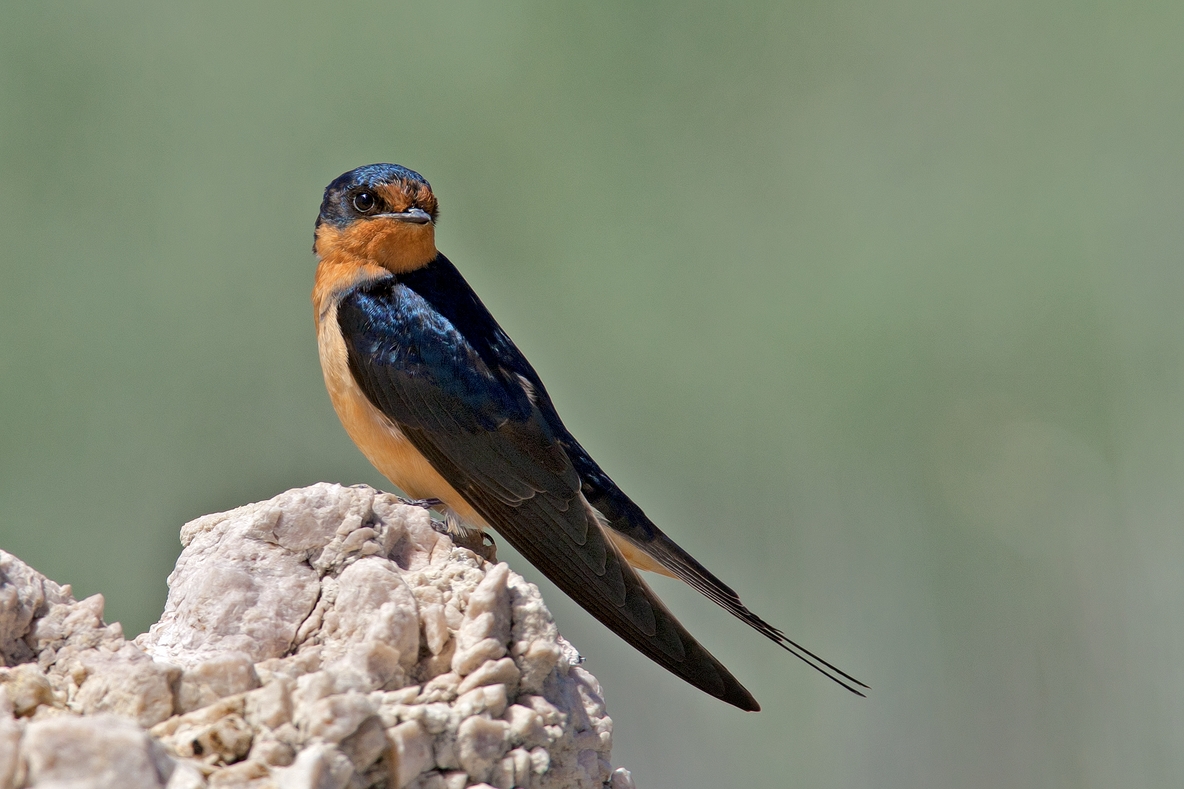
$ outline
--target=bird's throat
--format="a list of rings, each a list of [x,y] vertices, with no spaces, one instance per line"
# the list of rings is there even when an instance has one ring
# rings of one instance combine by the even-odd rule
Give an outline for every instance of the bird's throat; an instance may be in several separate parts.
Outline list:
[[[323,261],[332,257],[341,257],[343,262],[352,258],[356,265],[369,263],[378,265],[395,274],[405,273],[428,265],[438,254],[434,241],[434,227],[431,223],[417,224],[402,222],[397,219],[380,217],[369,220],[355,222],[343,228],[326,223],[317,228],[315,250]]]

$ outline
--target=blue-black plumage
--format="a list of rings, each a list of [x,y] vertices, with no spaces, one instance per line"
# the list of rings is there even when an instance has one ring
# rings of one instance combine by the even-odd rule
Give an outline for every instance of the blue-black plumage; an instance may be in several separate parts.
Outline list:
[[[752,695],[686,631],[635,571],[640,568],[680,578],[779,645],[853,693],[866,686],[790,640],[746,608],[735,593],[665,535],[590,457],[564,426],[540,378],[450,261],[434,247],[437,202],[423,176],[396,164],[360,167],[335,179],[326,190],[317,224],[315,250],[320,258],[313,295],[321,359],[327,387],[347,432],[380,471],[411,496],[441,500],[441,507],[468,527],[491,527],[590,613],[649,657],[702,690],[745,710],[760,709]]]

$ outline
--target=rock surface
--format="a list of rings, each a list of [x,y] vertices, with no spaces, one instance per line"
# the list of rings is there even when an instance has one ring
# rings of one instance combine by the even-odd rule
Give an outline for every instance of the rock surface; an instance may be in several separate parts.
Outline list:
[[[101,595],[81,601],[13,556],[0,552],[0,789],[27,787],[66,789],[367,789],[456,789],[462,787],[632,789],[629,772],[609,765],[612,728],[596,679],[578,665],[577,652],[559,635],[537,589],[502,564],[493,564],[435,531],[426,511],[371,488],[319,484],[186,524],[165,612],[148,633],[126,642],[119,625],[103,623]]]

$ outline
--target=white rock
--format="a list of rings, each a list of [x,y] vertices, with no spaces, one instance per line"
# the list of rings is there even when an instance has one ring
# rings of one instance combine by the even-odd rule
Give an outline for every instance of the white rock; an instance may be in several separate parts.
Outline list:
[[[165,785],[165,772],[171,772],[172,765],[141,727],[126,719],[106,714],[76,718],[66,716],[30,723],[23,739],[21,751],[28,770],[27,782],[33,787],[69,787],[73,789],[159,789]]]
[[[73,602],[68,587],[61,587],[7,552],[0,551],[0,651],[7,666],[34,659],[35,652],[25,640],[36,617],[44,616],[52,605]]]
[[[22,732],[20,725],[10,717],[0,717],[0,789],[14,789],[18,784],[19,774],[21,770],[20,751],[20,744]]]
[[[422,772],[430,768],[434,761],[431,736],[417,721],[409,721],[393,728],[388,733],[394,753],[397,773],[396,784],[397,789],[403,789]]]
[[[516,695],[517,688],[521,673],[512,659],[507,657],[496,661],[492,660],[487,661],[461,681],[457,689],[457,693],[462,695],[476,687],[495,684],[505,684],[510,690],[511,695]]]
[[[506,685],[502,684],[477,687],[458,697],[453,707],[459,717],[464,718],[474,715],[487,712],[491,717],[500,717],[507,707],[507,694]]]
[[[222,698],[251,690],[260,686],[260,680],[248,655],[242,652],[228,652],[213,657],[181,673],[176,694],[176,711],[182,713],[201,708]]]
[[[338,689],[365,692],[389,688],[396,689],[405,686],[406,673],[403,669],[399,650],[381,641],[375,640],[350,645],[345,654],[328,665],[328,669],[335,677],[335,685]],[[405,625],[414,628],[416,624],[412,620]]]
[[[314,744],[301,752],[291,766],[274,770],[279,789],[346,789],[355,773],[349,759],[330,745]]]
[[[494,765],[506,752],[509,742],[509,725],[503,721],[490,719],[479,716],[472,716],[464,720],[459,727],[457,741],[457,749],[461,767],[475,780],[484,780],[488,778]]]
[[[153,660],[131,644],[125,644],[119,651],[91,650],[80,653],[77,657],[76,682],[81,676],[80,686],[70,706],[85,714],[107,712],[131,718],[147,729],[173,715],[174,701],[172,685],[179,672],[176,668]]]
[[[515,787],[529,785],[532,764],[529,752],[522,749],[513,749],[495,765],[490,778],[490,783],[498,789],[511,789]]]
[[[309,736],[316,737],[329,742],[337,743],[354,733],[364,720],[374,715],[376,711],[367,696],[354,692],[325,697],[297,710],[296,721],[300,727],[308,732]]]
[[[0,669],[0,787],[224,789],[461,789],[466,786],[597,789],[631,789],[631,778],[609,764],[612,729],[596,679],[577,665],[578,653],[560,637],[537,589],[502,564],[493,565],[434,530],[426,512],[368,488],[320,484],[186,524],[164,614],[149,632],[127,643],[118,625],[105,625],[101,595],[83,600],[0,551],[0,650],[11,667]]]
[[[254,729],[264,728],[275,729],[291,720],[292,712],[291,692],[293,683],[285,677],[275,677],[263,687],[246,694],[244,698],[244,717]]]
[[[377,763],[380,758],[388,751],[390,745],[381,720],[376,714],[367,718],[347,737],[338,743],[338,747],[350,760],[358,773],[364,773]],[[388,776],[390,772],[389,766],[385,771]]]
[[[294,553],[277,544],[276,529],[282,511],[271,501],[188,523],[181,535],[186,547],[169,579],[170,593],[162,619],[136,642],[155,657],[188,668],[225,652],[244,652],[255,662],[287,654],[295,641],[297,629],[312,610],[320,591],[316,572],[304,561],[303,553]]]
[[[7,715],[26,717],[32,715],[38,707],[44,704],[52,705],[55,701],[55,694],[48,678],[34,663],[27,663],[10,668],[0,668],[0,684],[5,694],[4,706]]]
[[[396,565],[388,559],[372,556],[360,560],[345,568],[339,576],[335,603],[326,614],[321,632],[327,660],[347,653],[349,645],[375,642],[388,645],[399,653],[401,664],[410,668],[416,662],[419,646],[419,625],[415,598]]]
[[[452,669],[464,677],[487,660],[495,660],[506,654],[511,628],[510,596],[507,584],[509,572],[508,565],[501,563],[492,568],[469,597],[457,638],[457,650],[452,662]]]
[[[203,773],[191,764],[185,763],[180,763],[176,765],[164,789],[204,789],[206,782]]]
[[[548,738],[542,716],[534,710],[515,703],[509,707],[504,716],[510,724],[510,734],[512,743],[530,748],[546,744]]]

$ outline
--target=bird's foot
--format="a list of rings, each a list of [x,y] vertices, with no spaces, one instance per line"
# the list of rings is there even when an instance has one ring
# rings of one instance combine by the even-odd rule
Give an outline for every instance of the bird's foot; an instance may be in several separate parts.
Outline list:
[[[373,491],[377,494],[386,495],[392,495],[401,503],[410,506],[420,507],[426,509],[432,509],[442,504],[441,500],[435,498],[411,499],[402,496],[377,489],[370,485],[365,483],[359,483],[347,486],[352,489]]]
[[[425,509],[433,509],[439,506],[443,503],[440,499],[433,498],[417,499],[410,499],[399,496],[395,497],[404,505],[419,507]]]
[[[482,532],[481,537],[486,544],[483,544],[480,549],[475,552],[483,556],[488,562],[497,564],[497,556],[496,543],[493,537],[489,533]]]
[[[445,519],[441,521],[433,519],[431,523],[434,530],[443,535],[447,536],[458,546],[472,551],[486,560],[493,563],[497,563],[496,544],[492,536],[464,523],[451,512],[445,512]]]

